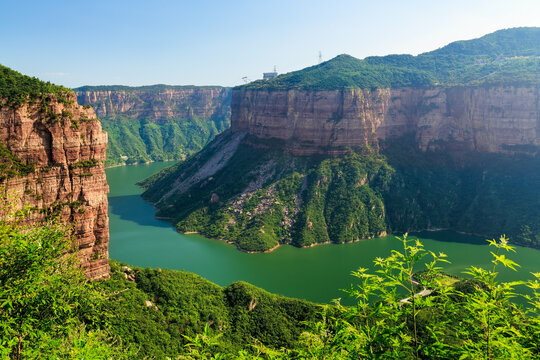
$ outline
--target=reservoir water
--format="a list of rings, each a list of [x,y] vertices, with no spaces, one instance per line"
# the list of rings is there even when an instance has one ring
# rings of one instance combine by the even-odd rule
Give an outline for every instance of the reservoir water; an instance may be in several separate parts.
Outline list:
[[[244,280],[274,293],[321,302],[329,302],[333,299],[347,297],[340,289],[349,288],[354,281],[350,273],[360,267],[374,269],[373,258],[388,256],[392,249],[399,249],[401,243],[393,236],[341,245],[330,244],[301,249],[290,246],[282,246],[270,253],[260,254],[249,254],[238,251],[235,247],[218,240],[207,239],[197,235],[184,235],[177,233],[169,222],[154,218],[154,207],[140,197],[142,190],[134,184],[173,163],[143,164],[106,169],[110,189],[109,198],[110,234],[110,258],[136,266],[184,270],[196,273],[211,281],[223,286],[235,281]],[[467,267],[472,265],[491,269],[492,251],[483,239],[445,231],[414,234],[421,239],[426,249],[447,254],[451,264],[444,266],[445,271],[458,275]],[[522,266],[518,272],[502,269],[499,279],[507,281],[532,279],[531,272],[540,272],[540,251],[516,246],[516,253],[507,255]]]

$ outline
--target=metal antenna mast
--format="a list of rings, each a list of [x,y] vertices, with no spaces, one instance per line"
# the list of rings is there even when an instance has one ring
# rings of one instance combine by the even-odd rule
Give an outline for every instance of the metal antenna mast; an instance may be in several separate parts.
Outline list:
[[[318,64],[321,64],[323,62],[322,58],[322,54],[320,50],[319,52],[318,57]]]

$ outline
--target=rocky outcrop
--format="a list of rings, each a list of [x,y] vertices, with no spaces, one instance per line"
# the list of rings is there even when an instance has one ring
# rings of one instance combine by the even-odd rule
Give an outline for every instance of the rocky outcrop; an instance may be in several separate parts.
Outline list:
[[[525,149],[535,150],[540,144],[540,93],[538,87],[523,87],[506,86],[502,87],[457,87],[445,89],[434,89],[426,90],[418,107],[419,112],[413,127],[420,148],[425,149],[437,147],[442,142],[451,147],[457,147],[467,150],[473,150],[483,152],[504,152]]]
[[[98,117],[108,117],[122,115],[133,118],[163,119],[170,118],[190,118],[194,116],[206,118],[228,112],[231,88],[215,87],[200,87],[160,86],[151,86],[110,90],[106,87],[85,87],[76,89],[78,102],[83,105],[89,104],[93,107]]]
[[[447,147],[485,152],[536,151],[540,143],[540,100],[538,87],[491,86],[487,87],[436,87],[425,89],[412,88],[371,90],[349,89],[330,91],[304,91],[298,90],[280,91],[233,89],[231,107],[232,111],[231,126],[232,131],[243,131],[262,139],[274,138],[284,140],[288,150],[297,155],[307,155],[316,153],[337,154],[345,151],[345,147],[378,146],[379,140],[396,138],[408,134],[414,135],[421,149]]]
[[[108,189],[104,168],[105,153],[107,145],[107,135],[103,130],[92,109],[77,105],[75,95],[71,94],[68,98],[58,101],[54,94],[44,99],[26,103],[18,107],[7,106],[4,101],[0,109],[0,140],[15,156],[24,162],[33,165],[33,170],[24,175],[6,177],[0,182],[7,196],[14,196],[16,209],[28,204],[31,208],[30,221],[38,223],[51,216],[58,216],[61,221],[71,226],[81,262],[89,277],[95,279],[109,277],[108,253],[109,234],[107,209],[108,205],[107,197]]]

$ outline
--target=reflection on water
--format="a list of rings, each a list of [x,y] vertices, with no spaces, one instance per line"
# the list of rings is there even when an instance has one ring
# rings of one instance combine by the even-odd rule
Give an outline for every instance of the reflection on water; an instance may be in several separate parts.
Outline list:
[[[184,235],[177,233],[169,222],[155,219],[153,206],[143,200],[139,195],[143,191],[134,184],[173,163],[153,163],[107,169],[107,178],[110,186],[109,203],[110,229],[110,257],[137,266],[167,268],[185,270],[196,273],[220,285],[227,285],[234,281],[243,280],[275,293],[322,302],[346,296],[340,289],[348,288],[354,280],[349,274],[359,267],[373,268],[372,259],[389,255],[391,250],[399,248],[400,242],[392,236],[379,239],[364,240],[356,243],[343,245],[328,244],[305,249],[283,246],[268,254],[248,254],[238,251],[235,247],[218,240],[207,239],[197,235]],[[467,265],[491,267],[490,250],[483,239],[445,231],[414,234],[422,239],[426,249],[446,253],[453,263],[444,267],[449,273],[460,274]],[[508,271],[501,271],[501,279],[509,280],[540,270],[540,251],[518,247],[517,253],[509,256],[521,265],[519,274]]]

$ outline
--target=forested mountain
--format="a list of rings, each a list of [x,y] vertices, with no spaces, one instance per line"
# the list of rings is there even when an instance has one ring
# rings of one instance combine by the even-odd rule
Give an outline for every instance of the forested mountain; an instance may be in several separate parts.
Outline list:
[[[501,84],[537,84],[540,80],[540,28],[513,28],[515,29],[500,30],[477,39],[454,42],[439,49],[416,56],[408,55],[373,56],[361,60],[345,54],[318,65],[282,75],[267,81],[256,81],[240,87],[246,89],[287,89],[334,90],[349,87],[367,89],[379,88],[420,87],[436,85],[453,86],[460,85]]]

